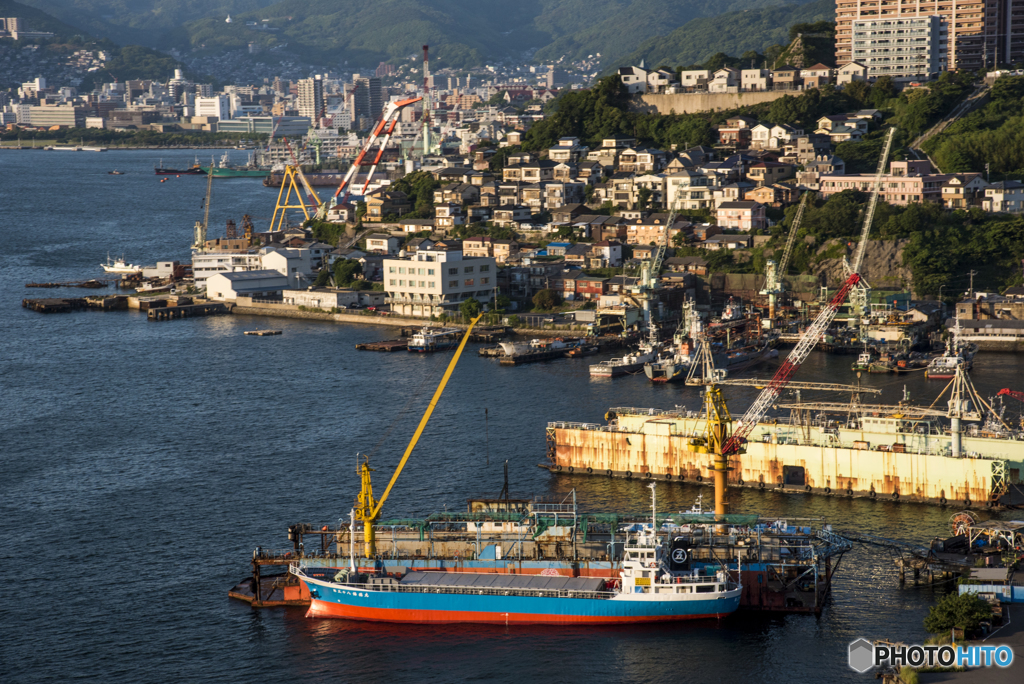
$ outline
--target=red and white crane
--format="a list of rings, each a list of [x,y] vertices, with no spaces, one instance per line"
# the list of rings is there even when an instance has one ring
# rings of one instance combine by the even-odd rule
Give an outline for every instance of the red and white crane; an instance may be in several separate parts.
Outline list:
[[[344,204],[348,199],[351,190],[350,183],[362,165],[368,153],[383,134],[383,138],[361,191],[365,193],[369,185],[399,120],[399,115],[402,109],[422,100],[422,96],[404,100],[389,102],[386,106],[377,124],[374,128],[331,199],[336,204]],[[327,214],[328,201],[319,207],[318,216]],[[336,199],[342,194],[341,201]]]
[[[1022,402],[1024,402],[1024,392],[1016,391],[1006,388],[1000,390],[997,394],[997,396],[1009,396]]]
[[[882,183],[882,174],[880,170],[875,179],[872,196],[866,213],[858,246],[849,276],[831,300],[826,304],[765,388],[743,416],[722,449],[722,453],[729,454],[738,450],[754,428],[765,415],[770,406],[774,404],[793,376],[831,325],[840,308],[854,287],[861,283],[862,278],[858,271],[861,265]],[[887,159],[895,129],[890,129],[879,165],[882,170]]]

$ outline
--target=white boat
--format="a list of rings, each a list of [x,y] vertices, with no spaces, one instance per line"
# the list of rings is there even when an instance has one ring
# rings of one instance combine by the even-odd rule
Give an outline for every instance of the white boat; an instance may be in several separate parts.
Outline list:
[[[143,267],[138,265],[131,264],[127,264],[123,256],[119,258],[112,260],[108,253],[107,263],[100,265],[106,273],[133,273],[141,271]]]
[[[549,339],[542,339],[536,338],[528,342],[501,342],[500,345],[506,356],[512,356],[531,352],[561,349],[567,349],[571,346],[561,338]]]
[[[957,320],[953,335],[948,343],[945,354],[934,358],[929,363],[925,371],[925,377],[929,379],[952,379],[956,374],[956,369],[962,364],[967,371],[973,369],[973,359],[978,350],[978,344],[961,341],[960,334],[959,318]]]
[[[161,284],[145,283],[136,288],[136,294],[147,294],[163,292],[168,292],[174,288],[174,283],[169,282],[165,284]]]
[[[637,350],[622,357],[610,359],[590,366],[589,371],[591,376],[600,377],[616,377],[641,370],[646,364],[657,359],[659,347],[644,341]]]
[[[426,326],[411,337],[408,344],[408,351],[424,353],[428,352],[443,351],[457,347],[460,342],[462,331],[457,328],[433,328]]]

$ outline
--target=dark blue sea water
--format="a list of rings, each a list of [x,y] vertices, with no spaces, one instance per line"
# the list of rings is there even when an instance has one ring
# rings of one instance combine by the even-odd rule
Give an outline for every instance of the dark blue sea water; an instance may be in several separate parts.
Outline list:
[[[238,316],[151,323],[135,312],[40,315],[19,307],[22,297],[80,296],[88,290],[26,290],[25,282],[96,278],[108,252],[136,263],[188,258],[192,224],[200,217],[206,179],[188,176],[159,183],[151,168],[161,157],[167,166],[191,164],[192,152],[99,152],[0,152],[0,565],[7,580],[0,595],[0,682],[286,681],[821,682],[864,680],[846,667],[846,644],[858,637],[919,641],[926,609],[945,590],[900,585],[887,553],[859,546],[843,560],[832,601],[821,617],[738,615],[724,622],[617,628],[400,626],[306,619],[302,609],[254,610],[227,597],[227,589],[250,572],[247,561],[256,546],[286,546],[286,525],[296,522],[332,523],[347,516],[357,490],[356,452],[375,453],[379,490],[396,463],[449,357],[356,352],[353,344],[394,335],[384,328]],[[693,389],[650,385],[642,376],[594,382],[586,372],[591,359],[506,368],[477,356],[471,345],[385,509],[389,518],[464,507],[466,497],[499,491],[503,460],[509,460],[513,492],[562,495],[576,486],[582,506],[591,510],[642,510],[648,503],[643,483],[551,474],[535,466],[544,459],[547,420],[599,420],[609,406],[698,405]],[[837,527],[923,542],[947,532],[951,510],[905,504],[731,491],[732,510],[791,516],[826,516]],[[261,230],[269,221],[276,193],[250,179],[216,180],[211,212],[211,237],[223,234],[224,221],[250,213]],[[1024,378],[1024,363],[1015,356],[981,355],[974,380],[987,393]],[[814,355],[800,374],[806,380],[852,381],[848,358]],[[939,387],[923,380],[869,376],[863,382],[885,386],[885,400],[896,400],[906,384],[913,397],[930,399]],[[694,483],[660,486],[659,503],[670,509],[687,508],[702,489]],[[735,414],[751,401],[754,390],[731,388],[727,394]],[[279,327],[280,337],[245,337],[242,330]]]

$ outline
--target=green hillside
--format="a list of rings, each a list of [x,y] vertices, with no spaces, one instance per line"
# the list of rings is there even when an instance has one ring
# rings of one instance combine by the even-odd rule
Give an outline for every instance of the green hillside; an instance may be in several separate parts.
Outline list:
[[[607,4],[619,5],[617,10],[602,18],[595,12],[589,13],[593,24],[587,27],[582,21],[577,26],[538,51],[535,58],[539,61],[555,61],[564,55],[573,60],[599,52],[605,65],[616,62],[636,51],[637,47],[671,32],[674,28],[684,26],[704,18],[703,31],[705,35],[688,35],[688,39],[697,39],[712,43],[718,40],[723,29],[729,34],[733,33],[730,27],[718,23],[717,19],[706,19],[727,13],[731,17],[746,11],[772,15],[779,6],[787,4],[787,0],[633,0]],[[546,15],[537,19],[537,26],[544,26]],[[588,4],[577,0],[562,0],[566,2]],[[788,23],[803,20],[799,18]]]
[[[23,3],[14,2],[10,0],[0,0],[0,17],[15,17],[23,19],[29,30],[49,32],[54,33],[59,39],[68,39],[76,35],[80,36],[85,40],[90,40],[89,33],[75,26],[67,24],[40,10]]]
[[[616,61],[615,66],[637,64],[644,59],[648,67],[663,65],[678,66],[700,64],[717,53],[739,56],[749,52],[763,53],[772,45],[789,45],[790,27],[797,24],[834,20],[836,4],[831,0],[816,0],[807,4],[795,4],[736,12],[692,20],[667,35],[646,40],[634,51]]]
[[[94,35],[108,38],[119,44],[138,44],[156,48],[166,49],[187,40],[187,34],[180,29],[184,23],[207,17],[217,17],[223,22],[227,15],[253,10],[273,4],[274,0],[26,0],[23,4],[40,9]]]
[[[502,59],[525,59],[532,55],[539,61],[571,60],[600,52],[605,63],[633,52],[642,42],[699,18],[744,10],[765,12],[795,0],[517,0],[379,0],[370,3],[353,0],[142,0],[26,0],[30,4],[88,32],[125,44],[138,44],[160,49],[179,48],[219,51],[242,48],[252,41],[267,48],[287,43],[287,50],[316,63],[348,62],[356,67],[415,54],[424,42],[435,48],[434,56],[451,66],[469,66]],[[255,31],[245,25],[248,20],[268,29]],[[234,22],[224,23],[229,13]]]

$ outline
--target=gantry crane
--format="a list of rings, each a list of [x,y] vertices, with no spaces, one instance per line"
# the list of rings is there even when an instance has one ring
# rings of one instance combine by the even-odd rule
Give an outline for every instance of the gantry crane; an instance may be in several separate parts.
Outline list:
[[[331,207],[347,202],[351,189],[349,185],[363,163],[365,157],[383,132],[384,137],[364,183],[361,192],[365,193],[396,127],[398,122],[398,116],[402,109],[422,100],[422,96],[394,102],[389,102],[385,108],[378,122],[364,144],[359,154],[353,162],[333,196],[319,206],[315,217],[322,221]],[[344,194],[338,202],[338,196]]]
[[[849,275],[839,290],[824,307],[803,335],[793,350],[779,368],[775,375],[741,419],[737,427],[722,448],[716,459],[716,472],[730,453],[740,452],[746,438],[778,398],[796,372],[831,325],[850,292],[863,281],[858,271],[861,265],[873,217],[874,208],[880,193],[882,175],[880,170],[875,179],[872,198],[863,224],[860,239],[853,263],[849,267]],[[879,164],[879,169],[884,170],[895,129],[891,128],[888,134]]]
[[[292,163],[285,166],[285,171],[276,207],[271,222],[270,231],[281,230],[287,227],[285,223],[287,209],[301,209],[307,221],[313,212],[318,212],[322,204],[317,194],[302,172],[300,161],[296,156],[287,137],[282,139],[291,158]],[[293,191],[298,204],[290,204]],[[303,198],[303,190],[306,194],[306,199]]]
[[[807,202],[814,196],[813,191],[804,192],[793,220],[781,260],[777,263],[773,260],[766,260],[765,282],[760,294],[769,296],[769,321],[775,322],[777,297],[784,291],[782,280],[786,275],[791,257],[796,235],[801,224]]]

